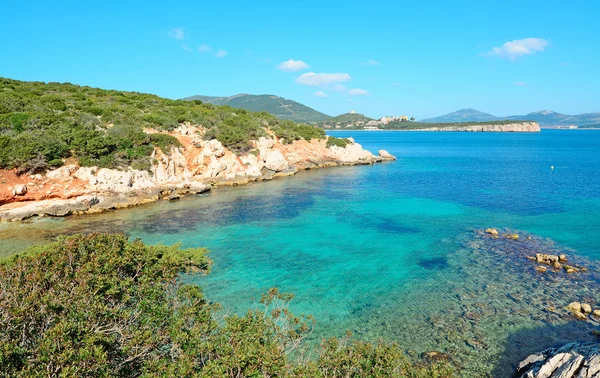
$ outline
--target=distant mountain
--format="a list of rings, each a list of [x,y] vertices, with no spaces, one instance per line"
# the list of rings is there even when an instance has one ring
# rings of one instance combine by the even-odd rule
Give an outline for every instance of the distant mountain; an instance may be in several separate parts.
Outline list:
[[[490,114],[486,113],[470,108],[466,108],[448,114],[433,118],[421,120],[418,122],[433,123],[460,122],[467,122],[490,121],[501,120],[502,118],[497,117]]]
[[[297,102],[273,95],[261,95],[240,94],[230,97],[215,97],[198,95],[184,98],[186,100],[200,100],[204,102],[219,105],[224,105],[258,112],[265,111],[279,118],[299,122],[317,122],[330,119],[331,117],[327,115]]]
[[[541,126],[563,126],[570,125],[585,126],[600,123],[600,113],[588,113],[577,115],[568,115],[555,112],[548,110],[533,112],[526,115],[509,116],[505,118],[510,120],[515,119],[523,120],[524,119],[535,121]]]
[[[548,110],[537,111],[523,115],[515,115],[503,117],[499,117],[472,109],[463,109],[458,111],[438,117],[421,120],[420,122],[434,123],[437,122],[475,122],[505,120],[525,120],[536,121],[541,126],[558,126],[575,125],[583,127],[587,125],[591,125],[600,123],[600,113],[589,113],[577,115],[568,115],[555,112]]]

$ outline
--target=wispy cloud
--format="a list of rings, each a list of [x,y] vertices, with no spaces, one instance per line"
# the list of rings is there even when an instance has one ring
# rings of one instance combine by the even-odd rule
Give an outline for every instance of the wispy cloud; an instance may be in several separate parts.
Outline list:
[[[225,57],[228,53],[228,52],[222,49],[220,49],[215,55],[216,57],[221,58]]]
[[[486,54],[489,56],[496,56],[502,58],[513,60],[517,59],[518,57],[544,51],[548,44],[547,40],[540,38],[524,38],[526,39],[515,40],[506,42],[502,46],[491,48],[493,49]]]
[[[364,66],[368,65],[371,66],[375,66],[379,65],[379,62],[375,60],[369,60],[360,64]]]
[[[297,83],[310,86],[323,86],[349,81],[352,77],[346,73],[321,73],[309,72],[304,74],[303,74],[296,79]]]
[[[356,96],[365,96],[369,94],[369,92],[368,91],[363,89],[356,88],[354,89],[350,89],[348,92],[349,95]]]
[[[309,67],[306,63],[300,60],[296,60],[290,59],[290,60],[282,62],[277,66],[280,70],[288,72],[294,72],[306,69]]]
[[[518,81],[513,83],[515,84],[513,85],[518,86],[527,86],[527,83],[522,81]]]
[[[210,46],[206,44],[203,44],[198,47],[198,51],[202,53],[209,53],[213,52],[213,50]]]
[[[314,93],[314,96],[324,98],[329,96],[325,93],[321,91],[318,91]]]
[[[178,40],[184,40],[185,38],[185,33],[183,28],[173,28],[168,32],[171,37]]]
[[[183,45],[182,43],[182,47],[185,51],[189,52],[193,51],[192,50],[188,45],[184,43]]]

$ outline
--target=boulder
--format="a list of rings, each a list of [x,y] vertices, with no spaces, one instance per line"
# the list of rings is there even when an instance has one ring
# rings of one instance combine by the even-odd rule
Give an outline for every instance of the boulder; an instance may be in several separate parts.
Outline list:
[[[256,147],[262,150],[263,149],[271,149],[274,147],[275,143],[276,142],[272,139],[263,137],[260,137],[256,143]]]
[[[543,266],[538,266],[537,265],[536,270],[541,273],[545,273],[547,272],[547,268]]]
[[[581,308],[582,312],[587,313],[591,313],[592,311],[592,309],[590,305],[586,303],[582,303],[581,306]]]
[[[590,378],[600,375],[600,345],[596,343],[570,343],[558,348],[552,348],[536,354],[531,355],[518,364],[517,370],[515,374],[516,377],[529,378]]]
[[[571,303],[567,305],[567,309],[568,309],[573,312],[578,312],[582,310],[582,306],[580,302],[571,302]]]
[[[392,156],[388,151],[384,150],[379,150],[378,153],[379,156],[383,158],[393,158],[393,154]]]
[[[496,236],[499,234],[497,230],[494,228],[487,228],[485,231],[486,234],[488,234]]]
[[[21,196],[26,194],[28,189],[27,190],[27,186],[24,184],[18,184],[20,185],[16,185],[13,190],[13,195],[17,196]]]
[[[280,150],[272,150],[267,152],[264,161],[264,165],[267,169],[278,172],[278,171],[282,171],[288,168],[288,164]]]

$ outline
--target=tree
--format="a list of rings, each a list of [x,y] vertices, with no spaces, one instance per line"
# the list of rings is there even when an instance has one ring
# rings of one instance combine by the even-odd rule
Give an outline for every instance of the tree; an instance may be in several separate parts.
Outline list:
[[[410,121],[415,121],[415,119],[416,118],[412,117],[411,116]]]

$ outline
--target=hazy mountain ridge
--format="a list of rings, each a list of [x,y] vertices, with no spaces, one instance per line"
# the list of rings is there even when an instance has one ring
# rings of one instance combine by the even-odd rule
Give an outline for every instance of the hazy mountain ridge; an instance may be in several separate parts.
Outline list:
[[[192,96],[184,98],[184,100],[200,100],[204,102],[219,105],[225,105],[257,112],[265,111],[281,119],[290,120],[298,122],[318,122],[327,120],[331,118],[330,116],[292,100],[289,100],[279,96],[271,95],[262,95],[239,94],[229,97],[204,96],[200,95]]]
[[[476,122],[487,121],[510,120],[522,120],[535,121],[541,126],[566,126],[570,125],[585,126],[600,123],[600,113],[587,113],[576,115],[571,115],[563,114],[548,110],[537,111],[523,115],[514,115],[503,117],[499,117],[473,109],[468,108],[437,117],[421,120],[420,122],[430,123],[449,122]]]

